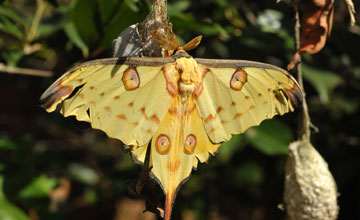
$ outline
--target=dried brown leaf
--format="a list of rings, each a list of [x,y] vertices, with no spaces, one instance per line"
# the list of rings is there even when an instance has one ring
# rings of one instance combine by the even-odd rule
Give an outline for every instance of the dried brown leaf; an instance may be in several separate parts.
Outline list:
[[[296,64],[300,62],[300,55],[304,53],[314,54],[320,51],[324,46],[326,42],[327,37],[330,35],[332,27],[334,10],[334,0],[313,0],[308,3],[302,16],[301,23],[301,32],[300,47],[294,55],[287,68],[290,70],[294,68]]]
[[[329,36],[332,28],[334,8],[333,9],[334,0],[312,0],[307,6],[302,17],[301,41],[301,45],[298,53],[306,53],[313,54],[319,52],[324,46],[326,42],[327,36]]]
[[[71,187],[71,183],[70,179],[66,178],[61,178],[59,181],[60,185],[54,189],[52,191],[49,196],[50,198],[49,210],[52,212],[57,212],[64,205],[70,194]]]
[[[353,0],[344,0],[345,3],[347,7],[349,13],[350,19],[350,26],[354,26],[356,22],[355,17],[355,13],[356,13],[354,5],[355,4],[351,1]]]

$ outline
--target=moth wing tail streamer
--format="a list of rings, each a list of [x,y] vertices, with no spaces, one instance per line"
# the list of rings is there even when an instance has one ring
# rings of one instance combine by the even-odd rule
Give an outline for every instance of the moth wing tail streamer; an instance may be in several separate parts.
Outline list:
[[[162,72],[162,62],[155,62],[151,63],[147,58],[138,58],[133,61],[129,61],[125,60],[119,64],[118,59],[108,59],[91,61],[67,72],[61,77],[41,96],[40,101],[44,102],[43,107],[49,112],[54,111],[57,105],[61,103],[60,111],[65,117],[70,116],[74,116],[79,120],[90,122],[93,128],[102,130],[110,137],[119,139],[127,145],[135,147],[133,153],[139,162],[143,162],[145,149],[139,149],[143,147],[146,148],[151,138],[157,129],[167,110],[172,98],[166,90],[166,81]],[[169,60],[164,59],[164,65]]]
[[[181,99],[178,95],[173,101],[168,111],[160,125],[152,140],[151,147],[151,156],[150,163],[152,167],[151,172],[152,176],[158,181],[165,194],[165,220],[169,220],[176,194],[182,184],[187,180],[191,173],[192,169],[196,169],[199,160],[203,162],[207,161],[209,157],[209,145],[213,152],[218,148],[219,144],[213,144],[208,137],[198,112],[195,105],[194,98],[190,96],[188,103],[182,106]]]
[[[217,63],[204,59],[197,59],[200,70],[206,72],[206,74],[203,79],[203,91],[196,99],[197,107],[203,120],[204,125],[211,140],[215,143],[219,143],[230,139],[231,135],[245,132],[251,126],[259,125],[263,120],[271,118],[276,115],[281,115],[291,111],[302,102],[302,93],[295,79],[287,72],[277,67],[267,64],[245,61],[233,61],[229,60]]]

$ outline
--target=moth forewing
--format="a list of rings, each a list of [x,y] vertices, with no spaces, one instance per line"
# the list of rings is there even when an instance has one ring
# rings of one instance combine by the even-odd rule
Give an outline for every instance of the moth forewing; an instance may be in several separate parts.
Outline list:
[[[195,59],[200,69],[207,70],[203,80],[203,92],[197,97],[196,102],[198,108],[207,132],[211,140],[215,143],[219,143],[230,139],[231,135],[242,133],[249,127],[260,124],[264,120],[272,117],[277,114],[283,114],[293,110],[295,105],[301,102],[302,95],[297,83],[289,73],[282,69],[271,65],[249,61],[227,60]]]

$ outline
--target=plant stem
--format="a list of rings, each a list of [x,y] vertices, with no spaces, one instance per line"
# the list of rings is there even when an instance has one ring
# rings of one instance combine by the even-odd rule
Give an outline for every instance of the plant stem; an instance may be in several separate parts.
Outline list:
[[[296,64],[297,77],[300,88],[302,91],[303,97],[302,108],[302,112],[300,117],[299,136],[300,139],[310,139],[310,126],[311,124],[309,115],[308,108],[306,101],[306,95],[303,84],[302,70],[301,63],[301,57],[300,55],[298,64]],[[294,28],[295,36],[295,42],[296,50],[298,51],[300,47],[300,28],[301,30],[300,18],[296,0],[293,0],[292,3],[293,8],[295,12],[295,23]]]
[[[37,29],[38,27],[42,16],[46,8],[46,3],[42,0],[37,0],[37,8],[33,19],[28,33],[26,39],[26,43],[31,43],[35,38],[36,40],[37,34],[38,36]]]
[[[0,72],[4,72],[10,74],[17,74],[28,75],[44,77],[51,77],[53,74],[53,72],[51,71],[37,69],[23,68],[17,67],[7,66],[2,63],[0,63]]]
[[[167,0],[153,0],[153,8],[154,16],[156,20],[163,21],[167,19]]]

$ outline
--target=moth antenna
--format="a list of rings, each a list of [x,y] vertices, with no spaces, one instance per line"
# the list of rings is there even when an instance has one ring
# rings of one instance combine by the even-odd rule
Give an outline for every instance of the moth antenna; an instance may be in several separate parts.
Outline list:
[[[200,35],[196,37],[187,43],[183,46],[179,47],[179,50],[183,50],[186,51],[191,50],[195,48],[199,45],[202,38],[202,35]]]

